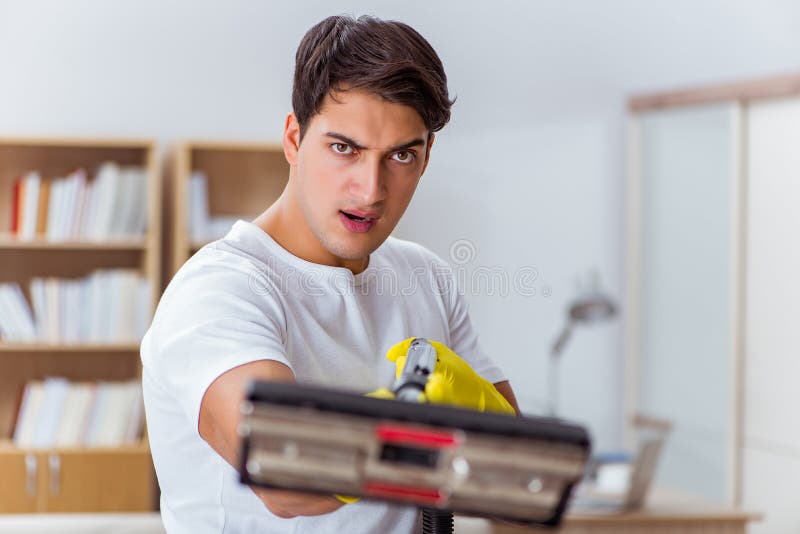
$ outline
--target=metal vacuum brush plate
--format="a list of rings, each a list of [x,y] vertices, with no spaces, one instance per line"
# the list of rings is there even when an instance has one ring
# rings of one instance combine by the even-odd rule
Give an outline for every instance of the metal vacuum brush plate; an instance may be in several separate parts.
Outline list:
[[[468,514],[549,525],[559,524],[573,485],[582,478],[591,443],[584,428],[549,419],[482,413],[439,405],[415,404],[293,384],[254,382],[242,407],[241,481],[248,484],[323,493],[334,493],[446,509]]]

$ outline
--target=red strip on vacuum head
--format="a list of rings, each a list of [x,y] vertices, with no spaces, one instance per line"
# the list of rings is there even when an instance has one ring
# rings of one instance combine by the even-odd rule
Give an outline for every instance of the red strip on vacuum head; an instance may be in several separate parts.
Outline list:
[[[438,449],[456,446],[459,442],[458,438],[452,433],[435,431],[385,424],[376,426],[375,431],[376,437],[386,443],[406,445],[414,445]]]

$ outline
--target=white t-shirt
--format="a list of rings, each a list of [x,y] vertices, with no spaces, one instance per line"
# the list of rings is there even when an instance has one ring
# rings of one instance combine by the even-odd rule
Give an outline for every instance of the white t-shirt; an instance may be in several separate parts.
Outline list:
[[[392,385],[395,366],[384,358],[392,345],[415,335],[444,343],[472,365],[476,372],[492,383],[505,380],[501,370],[483,353],[451,270],[443,260],[419,245],[390,237],[370,257],[367,269],[355,276],[348,269],[314,264],[292,255],[254,224],[238,220],[226,237],[201,249],[177,273],[165,291],[141,347],[144,396],[151,449],[161,489],[161,514],[169,534],[234,533],[404,533],[419,532],[417,509],[362,500],[326,515],[285,519],[273,515],[248,487],[239,483],[237,472],[198,435],[198,418],[202,398],[209,385],[224,372],[242,364],[264,359],[282,362],[291,368],[298,382],[347,389],[361,393]]]

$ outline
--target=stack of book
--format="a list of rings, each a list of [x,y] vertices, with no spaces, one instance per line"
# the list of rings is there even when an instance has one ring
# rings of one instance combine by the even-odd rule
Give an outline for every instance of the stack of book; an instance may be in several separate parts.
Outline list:
[[[193,242],[205,243],[224,237],[238,219],[252,219],[253,215],[242,214],[230,215],[219,215],[211,216],[209,204],[208,179],[202,171],[194,171],[189,177],[188,198],[188,222],[190,238]]]
[[[47,378],[42,381],[31,381],[25,385],[14,429],[13,442],[19,447],[28,448],[77,447],[115,447],[137,443],[141,438],[144,417],[141,385],[139,381],[117,382],[71,382],[64,378]]]
[[[90,181],[85,170],[79,169],[67,176],[50,180],[43,179],[38,172],[31,172],[14,182],[12,196],[12,209],[11,232],[21,240],[41,238],[51,241],[86,240],[97,240],[140,237],[146,232],[147,210],[147,177],[144,169],[137,167],[121,167],[111,161],[100,166],[94,179]]]
[[[138,342],[143,336],[149,324],[151,303],[149,282],[135,270],[129,269],[101,269],[82,279],[35,278],[30,282],[31,309],[20,286],[14,282],[0,284],[0,339],[7,342],[73,343],[117,343]]]

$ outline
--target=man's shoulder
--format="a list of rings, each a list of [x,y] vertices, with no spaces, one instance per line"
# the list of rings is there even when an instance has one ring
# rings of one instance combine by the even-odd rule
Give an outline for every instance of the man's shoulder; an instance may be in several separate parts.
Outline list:
[[[206,307],[212,310],[218,309],[226,303],[233,305],[257,304],[259,308],[265,306],[278,295],[275,286],[275,262],[265,262],[263,258],[255,256],[247,250],[236,246],[223,238],[205,246],[193,255],[176,273],[168,285],[159,303],[159,309],[169,308],[178,311],[189,307],[194,310]]]
[[[246,284],[254,277],[261,278],[280,271],[284,266],[269,243],[252,225],[239,220],[225,236],[206,245],[194,254],[181,268],[175,276],[175,280],[183,282],[191,280],[224,279]]]

